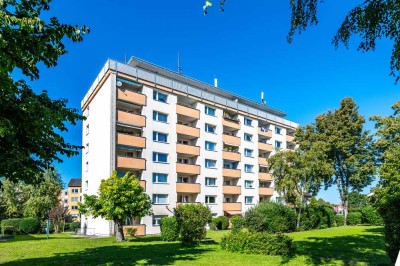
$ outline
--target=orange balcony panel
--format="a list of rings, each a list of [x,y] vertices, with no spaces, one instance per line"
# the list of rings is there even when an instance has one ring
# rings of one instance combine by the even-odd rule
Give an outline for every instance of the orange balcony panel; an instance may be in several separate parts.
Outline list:
[[[268,158],[260,157],[258,159],[258,164],[261,165],[268,165]]]
[[[127,232],[127,228],[136,228],[137,230],[136,235],[139,236],[145,236],[146,234],[146,225],[142,224],[138,225],[133,225],[127,226],[123,226],[123,230],[124,236],[129,236],[129,234]]]
[[[223,159],[227,160],[236,161],[241,161],[241,154],[236,152],[223,151],[223,156],[222,154]]]
[[[139,147],[140,148],[145,148],[146,146],[146,139],[142,137],[135,136],[127,134],[119,133],[117,133],[117,144],[129,146]]]
[[[198,165],[185,164],[177,163],[177,165],[176,163],[177,173],[193,175],[199,175],[200,173],[200,166]]]
[[[200,119],[200,111],[196,109],[192,108],[177,104],[176,109],[176,113],[180,115],[186,116],[195,119]]]
[[[179,124],[176,125],[176,130],[178,134],[180,134],[190,136],[195,138],[199,138],[200,136],[200,129],[198,128],[188,126]]]
[[[140,185],[144,190],[145,192],[146,190],[146,181],[144,180],[140,180]]]
[[[268,173],[260,173],[258,174],[258,178],[259,180],[268,181],[272,181],[273,179],[272,174]]]
[[[271,144],[259,142],[258,145],[260,150],[266,151],[268,152],[272,152],[273,148]]]
[[[239,130],[240,128],[240,124],[237,122],[231,120],[223,119],[223,126],[224,126],[235,129]]]
[[[260,130],[262,129],[258,128],[258,134],[265,137],[270,138],[272,137],[272,131],[270,130],[262,131]]]
[[[241,171],[238,169],[225,169],[224,167],[223,172],[223,176],[227,177],[236,178],[240,178],[241,176]]]
[[[201,187],[199,183],[176,183],[176,192],[179,193],[187,193],[196,194],[200,193],[200,189]]]
[[[266,188],[260,187],[259,190],[259,195],[268,196],[272,196],[273,194],[273,188]]]
[[[239,186],[223,186],[223,194],[240,195],[241,193],[241,187]]]
[[[294,142],[294,136],[286,135],[286,141],[289,142]]]
[[[239,202],[235,202],[237,203],[223,203],[223,211],[241,211],[242,209],[242,204]]]
[[[177,153],[189,155],[198,156],[200,155],[200,147],[196,146],[181,144],[179,143],[176,145]]]
[[[138,170],[145,170],[146,168],[146,160],[141,158],[132,158],[128,157],[118,156],[117,159],[117,168],[133,169]]]
[[[223,134],[222,137],[223,135],[223,141],[224,143],[233,145],[240,146],[241,141],[239,137],[227,135]]]
[[[133,125],[140,127],[145,127],[146,125],[146,117],[141,115],[130,113],[119,110],[117,112],[117,121],[123,123]]]
[[[146,95],[140,93],[125,89],[125,90],[118,88],[117,95],[117,99],[125,101],[142,106],[145,106],[146,104]]]

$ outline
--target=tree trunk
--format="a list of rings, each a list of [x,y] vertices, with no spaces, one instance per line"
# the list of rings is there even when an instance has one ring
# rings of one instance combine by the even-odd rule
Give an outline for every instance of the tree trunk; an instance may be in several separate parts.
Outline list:
[[[123,241],[125,240],[123,230],[123,225],[122,227],[121,223],[119,223],[115,222],[116,228],[117,229],[116,232],[116,241]]]
[[[346,227],[347,223],[348,207],[348,200],[345,200],[343,205],[344,217],[344,224]]]
[[[52,223],[54,224],[54,230],[57,235],[59,232],[59,225],[57,224]]]
[[[296,227],[298,230],[300,227],[301,216],[302,208],[303,197],[303,193],[301,193],[300,200],[299,210],[297,218],[297,222]]]

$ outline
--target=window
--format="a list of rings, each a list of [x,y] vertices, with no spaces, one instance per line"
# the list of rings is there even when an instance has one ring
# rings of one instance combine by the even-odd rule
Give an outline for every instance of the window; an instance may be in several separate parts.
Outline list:
[[[189,160],[187,159],[182,158],[178,158],[177,161],[178,163],[185,164],[189,164]]]
[[[206,159],[205,162],[206,168],[216,168],[216,162],[217,161],[213,160]]]
[[[224,163],[223,166],[223,168],[229,169],[233,169],[233,165],[229,163]]]
[[[250,188],[254,188],[253,185],[254,182],[249,180],[246,180],[245,183],[245,188],[252,189]]]
[[[207,141],[205,143],[205,149],[211,151],[215,151],[216,143],[211,142]]]
[[[154,194],[153,197],[153,204],[168,204],[168,195],[164,194]]]
[[[161,153],[155,152],[153,152],[153,162],[157,162],[166,163],[168,162],[168,154]]]
[[[244,140],[246,141],[250,141],[251,143],[252,139],[252,135],[250,134],[244,133]]]
[[[214,133],[215,135],[216,131],[216,126],[208,124],[205,124],[205,131],[210,133]]]
[[[69,195],[68,194],[67,190],[66,192],[65,190],[65,196]]]
[[[275,147],[277,148],[281,148],[282,146],[282,142],[278,141],[275,141]]]
[[[168,103],[167,102],[168,95],[162,93],[158,91],[153,91],[153,100],[159,101],[164,103]]]
[[[162,218],[167,217],[166,215],[154,215],[152,221],[153,226],[160,226],[160,222]]]
[[[253,157],[253,150],[249,149],[245,149],[245,157]]]
[[[167,134],[154,131],[153,132],[153,141],[158,142],[162,142],[166,143],[167,141],[168,134],[167,136]]]
[[[89,168],[89,162],[86,162],[85,167],[85,171],[88,172]]]
[[[216,196],[205,196],[205,203],[208,204],[215,204],[216,202]]]
[[[90,134],[89,133],[89,125],[90,124],[86,125],[86,135]]]
[[[245,172],[253,172],[253,165],[245,164]]]
[[[78,202],[78,197],[71,197],[71,202]]]
[[[277,134],[281,134],[281,128],[277,127],[275,127],[275,133]]]
[[[169,115],[165,114],[155,111],[153,111],[153,120],[156,121],[167,123],[168,116]]]
[[[71,189],[71,192],[74,193],[79,193],[79,189]]]
[[[244,118],[244,124],[248,126],[252,126],[252,120],[248,118]]]
[[[215,116],[216,109],[206,106],[205,107],[205,114],[213,116]]]
[[[78,206],[71,206],[71,209],[74,210],[78,210]]]
[[[153,173],[152,177],[153,179],[153,183],[167,183],[168,177],[168,175],[166,174],[157,173]]]
[[[89,190],[88,189],[88,180],[86,180],[85,183],[85,191]]]
[[[246,196],[245,199],[245,204],[253,204],[253,197],[251,196]]]
[[[177,183],[189,183],[189,178],[187,177],[178,177],[177,179]]]
[[[214,178],[206,177],[206,186],[216,186],[216,178]]]

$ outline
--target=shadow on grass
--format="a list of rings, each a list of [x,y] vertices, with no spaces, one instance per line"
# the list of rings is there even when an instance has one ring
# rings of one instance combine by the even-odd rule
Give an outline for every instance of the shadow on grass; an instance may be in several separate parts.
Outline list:
[[[133,245],[130,243],[125,242],[120,244],[92,248],[88,248],[82,251],[65,253],[55,253],[54,257],[44,258],[32,258],[16,260],[2,264],[7,266],[14,265],[168,265],[172,264],[176,261],[184,261],[189,265],[201,255],[206,252],[212,251],[212,249],[202,245],[191,247],[182,247],[180,243],[154,243]],[[135,242],[146,242],[149,237],[139,238]]]
[[[12,239],[6,239],[8,240],[3,242],[3,243],[12,242],[31,241],[37,241],[46,240],[48,241],[52,239],[58,239],[56,240],[63,239],[71,239],[71,237],[67,236],[56,235],[56,236],[50,234],[49,237],[49,239],[46,238],[46,235],[41,235],[37,234],[39,235],[14,235],[14,238]]]

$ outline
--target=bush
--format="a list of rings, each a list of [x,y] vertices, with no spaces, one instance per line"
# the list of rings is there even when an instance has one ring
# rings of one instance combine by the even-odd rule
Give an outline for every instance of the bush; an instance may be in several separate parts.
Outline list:
[[[161,219],[161,227],[160,225],[161,231],[161,237],[163,241],[174,241],[178,240],[179,236],[179,232],[177,220],[176,221],[175,217],[165,217]]]
[[[366,223],[372,225],[382,225],[383,221],[381,217],[375,208],[371,206],[367,206],[361,209],[362,219],[362,223]]]
[[[344,216],[342,215],[335,215],[334,219],[335,219],[336,226],[344,226]]]
[[[40,229],[40,222],[35,218],[23,218],[20,223],[19,225],[19,229],[21,233],[22,232],[26,234],[31,234],[38,233]]]
[[[222,249],[232,252],[235,252],[251,254],[274,255],[292,255],[295,251],[295,247],[292,238],[281,234],[274,235],[263,232],[250,232],[240,231],[240,232],[228,234],[222,238],[221,245]]]
[[[43,221],[45,222],[41,222],[41,226],[43,234],[44,233],[46,233],[47,221]],[[50,221],[49,226],[49,233],[53,233],[54,231],[54,225],[52,221]]]
[[[231,219],[231,229],[233,233],[238,232],[242,229],[246,227],[245,226],[246,221],[243,217],[239,216],[233,216]]]
[[[3,228],[2,226],[3,235],[12,235],[16,233],[15,230],[16,229],[12,226],[4,226]]]
[[[347,225],[358,225],[362,223],[362,214],[359,212],[350,212],[349,214],[348,212],[347,219]]]
[[[289,207],[282,204],[272,202],[268,201],[260,202],[256,207],[252,208],[245,213],[246,226],[250,231],[257,232],[266,232],[270,233],[287,232],[291,232],[295,230],[296,226],[296,214],[294,210]]]
[[[79,222],[73,222],[69,224],[69,229],[72,231],[77,232],[78,228],[79,230],[81,226],[81,223]]]
[[[201,240],[205,238],[206,234],[206,225],[211,221],[212,215],[210,210],[207,206],[200,204],[182,204],[177,207],[174,214],[178,225],[181,241],[183,245],[191,245],[197,243]]]
[[[2,234],[4,235],[5,234],[4,229],[5,231],[5,227],[7,227],[7,231],[11,230],[10,227],[12,227],[13,234],[19,234],[20,232],[19,228],[21,220],[23,220],[18,218],[19,219],[6,219],[1,221]]]
[[[305,209],[304,210],[301,218],[300,227],[303,230],[321,229],[328,228],[334,226],[334,220],[335,214],[333,209],[327,206],[323,206],[319,205],[321,206],[311,206]]]
[[[137,232],[137,228],[129,227],[127,228],[126,229],[126,233],[131,237],[135,237]]]
[[[227,230],[229,226],[229,219],[225,216],[220,216],[216,218],[213,218],[211,223],[210,224],[210,229],[215,230]]]

